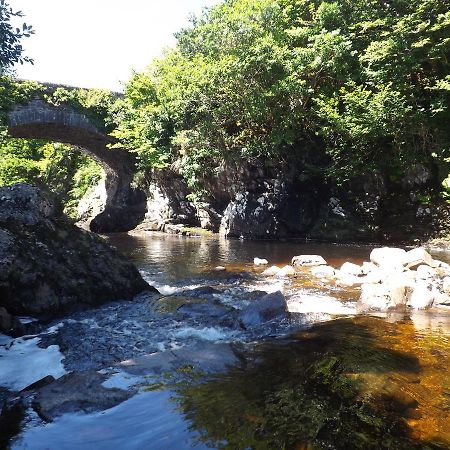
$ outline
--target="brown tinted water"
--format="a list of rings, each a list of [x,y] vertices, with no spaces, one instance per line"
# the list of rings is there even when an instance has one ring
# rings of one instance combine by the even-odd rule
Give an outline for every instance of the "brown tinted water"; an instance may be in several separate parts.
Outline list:
[[[68,370],[104,369],[108,374],[115,373],[121,364],[154,352],[163,358],[175,348],[197,349],[198,340],[206,339],[204,362],[212,355],[225,360],[230,343],[240,362],[223,373],[207,372],[202,362],[164,371],[157,377],[143,368],[135,386],[137,395],[108,411],[91,414],[67,414],[50,424],[38,423],[33,416],[13,444],[12,449],[157,449],[220,448],[232,450],[297,449],[450,449],[450,315],[437,311],[403,315],[358,316],[348,313],[293,314],[300,326],[284,328],[279,324],[259,334],[225,326],[208,319],[177,316],[175,307],[164,308],[163,298],[158,300],[159,312],[153,316],[146,301],[120,302],[74,316],[57,331],[65,345],[64,362]],[[327,298],[335,303],[354,304],[359,295],[359,290],[339,287],[312,279],[307,270],[290,280],[268,280],[260,275],[264,268],[253,266],[253,257],[267,258],[271,264],[284,265],[298,254],[320,254],[336,268],[346,261],[360,263],[369,257],[371,247],[270,241],[258,242],[219,239],[215,237],[190,238],[153,233],[137,235],[116,234],[107,238],[136,264],[149,282],[168,294],[197,286],[225,287],[213,300],[243,307],[242,298],[253,290],[282,290],[287,298],[297,297],[307,299],[311,307]],[[176,295],[166,299],[170,306],[180,300]],[[217,265],[226,266],[227,272],[213,271]],[[442,253],[436,257],[449,261],[448,255]],[[116,360],[107,359],[111,353],[119,355]],[[168,350],[159,353],[158,343]]]
[[[306,420],[301,414],[295,418],[279,404],[272,405],[282,424],[283,437],[268,444],[278,434],[267,421],[274,420],[274,411],[267,409],[268,398],[281,394],[279,386],[308,383],[308,367],[334,357],[339,367],[339,380],[351,383],[352,401],[361,408],[368,406],[401,429],[400,434],[408,437],[420,445],[436,445],[450,448],[450,314],[416,313],[409,316],[390,315],[382,317],[362,316],[335,320],[298,333],[282,345],[265,344],[257,350],[259,363],[245,371],[232,372],[222,379],[186,389],[181,402],[185,412],[204,433],[206,441],[230,440],[230,436],[240,436],[243,440],[228,448],[245,448],[241,429],[247,429],[246,436],[264,436],[246,444],[253,448],[270,448],[295,444],[299,447],[319,442],[311,431],[315,419],[311,414],[306,435],[302,427],[296,431],[295,421]],[[154,271],[154,260],[165,275],[165,282],[173,282],[180,278],[215,277],[210,270],[219,264],[231,271],[260,273],[262,269],[253,267],[253,257],[267,258],[271,264],[288,264],[293,256],[299,254],[320,254],[333,266],[338,267],[345,261],[360,263],[368,258],[371,247],[290,242],[253,242],[212,238],[193,239],[154,234],[138,236],[115,236],[112,241],[145,270]],[[289,287],[290,291],[305,289],[321,290],[343,300],[357,299],[358,289],[336,289],[305,276],[296,277]],[[364,430],[353,443],[354,447],[364,446]],[[366,445],[384,445],[380,440],[372,442],[368,436]],[[283,407],[296,410],[290,398]],[[269,440],[263,430],[266,426],[273,431]],[[449,260],[447,253],[440,253],[437,257],[442,260]],[[286,433],[295,435],[290,441],[285,439]],[[369,421],[360,412],[362,424]],[[304,443],[296,442],[303,432]],[[255,386],[255,379],[260,380],[261,386]],[[208,402],[201,394],[206,391]],[[259,375],[254,377],[255,366]],[[336,387],[335,396],[341,395]],[[204,400],[195,402],[196,396]],[[357,439],[363,440],[356,446]]]

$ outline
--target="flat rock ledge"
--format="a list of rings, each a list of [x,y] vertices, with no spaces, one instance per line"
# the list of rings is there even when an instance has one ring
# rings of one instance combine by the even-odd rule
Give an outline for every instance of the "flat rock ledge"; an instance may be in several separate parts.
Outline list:
[[[3,318],[0,324],[4,324],[2,332],[10,332],[9,328],[16,322],[8,316],[34,316],[47,320],[69,312],[100,304],[104,302],[131,298],[143,291],[157,291],[145,282],[135,267],[99,236],[81,229],[72,224],[46,196],[35,187],[23,183],[0,188],[0,307]]]

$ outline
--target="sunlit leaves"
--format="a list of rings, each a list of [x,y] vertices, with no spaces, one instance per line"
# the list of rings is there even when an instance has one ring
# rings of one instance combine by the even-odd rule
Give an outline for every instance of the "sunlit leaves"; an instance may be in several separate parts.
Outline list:
[[[0,75],[9,70],[14,64],[18,63],[22,64],[26,62],[34,63],[32,59],[26,56],[23,56],[23,50],[21,42],[24,37],[28,37],[35,32],[31,26],[23,23],[20,28],[15,27],[13,23],[15,18],[19,18],[23,17],[23,13],[20,11],[14,11],[5,0],[0,0]]]
[[[126,101],[128,110],[115,135],[134,147],[144,163],[158,167],[176,161],[189,183],[200,190],[202,175],[226,159],[266,158],[275,160],[302,159],[310,143],[328,158],[328,167],[323,167],[328,176],[341,181],[371,170],[400,170],[413,160],[425,160],[432,151],[449,148],[448,111],[448,79],[450,55],[450,15],[445,2],[434,0],[393,0],[385,3],[374,0],[225,0],[192,21],[192,25],[177,34],[178,46],[153,63],[146,73],[134,75],[127,88]]]

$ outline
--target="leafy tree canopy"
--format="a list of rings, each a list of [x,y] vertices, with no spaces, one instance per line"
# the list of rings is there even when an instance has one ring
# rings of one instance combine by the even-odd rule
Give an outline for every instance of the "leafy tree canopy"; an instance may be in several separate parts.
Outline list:
[[[28,37],[35,32],[30,25],[23,23],[19,29],[13,25],[14,18],[22,18],[25,15],[20,11],[14,11],[5,0],[0,0],[0,74],[10,70],[13,65],[17,63],[22,64],[26,62],[33,63],[32,59],[26,56],[23,56],[23,48],[20,41],[25,37]]]
[[[292,159],[305,160],[310,154],[320,155],[317,168],[336,183],[343,183],[355,176],[373,171],[395,176],[405,171],[412,161],[431,165],[443,165],[450,154],[449,102],[450,98],[450,12],[448,0],[225,0],[192,21],[191,26],[177,33],[178,46],[152,63],[145,72],[135,74],[127,86],[125,104],[115,135],[128,147],[136,149],[143,167],[161,167],[177,159],[188,183],[201,190],[201,174],[228,159],[264,158],[279,161]]]

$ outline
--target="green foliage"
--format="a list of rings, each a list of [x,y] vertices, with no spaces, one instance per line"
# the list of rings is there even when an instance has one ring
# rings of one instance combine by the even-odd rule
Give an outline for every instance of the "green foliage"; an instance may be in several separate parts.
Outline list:
[[[9,185],[21,182],[25,182],[35,185],[44,187],[53,192],[73,213],[79,201],[88,190],[99,182],[103,172],[98,164],[75,149],[67,145],[36,140],[12,139],[4,131],[0,136],[0,186]]]
[[[98,164],[75,149],[68,145],[47,142],[39,140],[13,139],[8,136],[6,128],[6,114],[16,104],[25,103],[38,94],[54,104],[68,104],[73,107],[90,111],[90,119],[96,122],[101,129],[105,128],[106,118],[111,117],[114,103],[118,95],[105,91],[95,90],[51,88],[34,82],[17,81],[8,76],[0,76],[0,185],[9,185],[20,182],[25,182],[44,187],[51,190],[73,213],[78,202],[90,187],[94,186],[100,179],[102,175],[102,170]]]
[[[436,0],[393,0],[389,2],[374,0],[339,0],[335,1],[303,0],[225,0],[193,20],[192,25],[177,34],[178,46],[150,65],[146,72],[135,74],[127,87],[119,124],[114,133],[125,146],[136,151],[143,168],[165,166],[176,161],[189,183],[201,192],[202,178],[223,161],[231,159],[266,158],[278,161],[297,159],[303,162],[311,149],[319,153],[317,168],[335,182],[341,183],[372,171],[397,176],[414,161],[430,166],[449,156],[450,38],[450,14],[447,2]]]
[[[10,70],[13,65],[17,63],[23,64],[25,62],[34,63],[31,58],[22,55],[23,51],[21,41],[24,37],[28,37],[35,32],[30,25],[23,23],[20,28],[16,28],[13,24],[14,18],[19,18],[23,17],[23,13],[20,11],[14,11],[5,0],[0,0],[0,75]]]
[[[27,102],[35,95],[43,91],[43,86],[36,82],[28,81],[24,81],[18,82],[9,76],[0,74],[0,131],[6,126],[6,114],[14,105]]]
[[[43,96],[48,103],[55,106],[68,106],[85,115],[90,121],[94,125],[101,131],[108,132],[116,125],[112,119],[116,113],[118,94],[107,90],[97,89],[70,88],[60,87],[54,89],[50,87]]]

